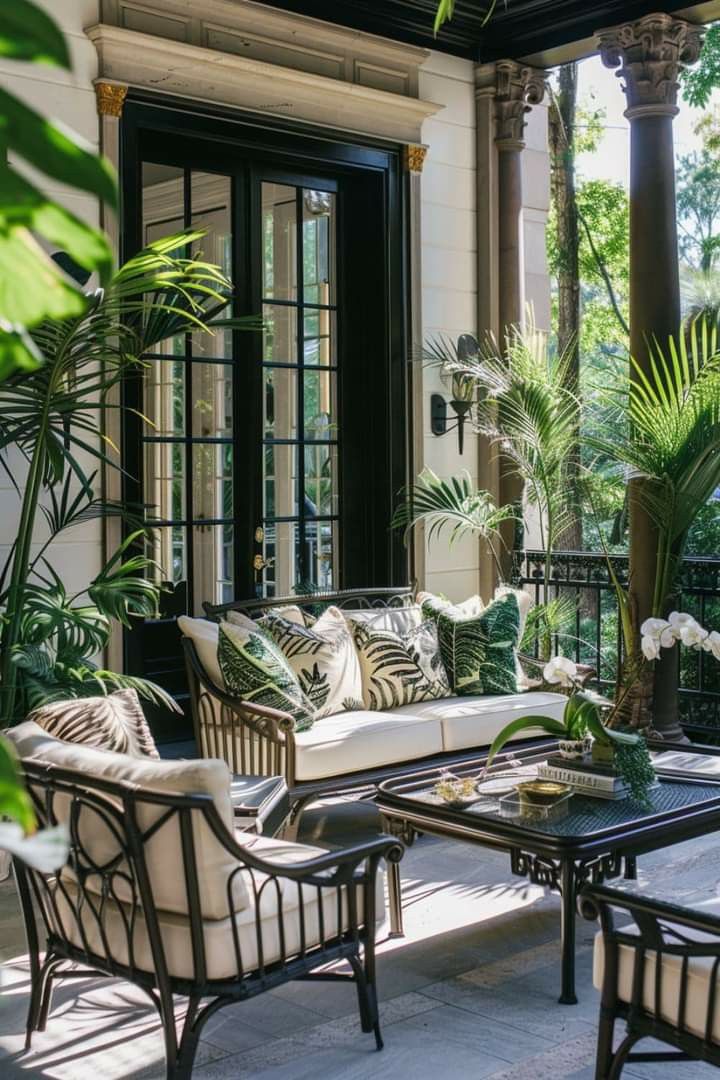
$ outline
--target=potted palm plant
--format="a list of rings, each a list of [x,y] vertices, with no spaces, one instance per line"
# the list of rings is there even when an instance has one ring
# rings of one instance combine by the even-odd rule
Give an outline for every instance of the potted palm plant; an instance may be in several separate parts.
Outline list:
[[[89,695],[129,686],[144,696],[174,706],[171,698],[150,682],[104,669],[96,660],[108,643],[112,618],[128,625],[133,617],[155,614],[160,592],[148,573],[153,566],[141,550],[146,529],[145,510],[105,498],[98,490],[98,467],[120,468],[116,449],[104,432],[104,417],[119,406],[116,388],[129,371],[142,369],[142,355],[175,335],[244,322],[220,318],[230,299],[231,285],[219,269],[193,253],[204,233],[188,231],[157,241],[124,264],[79,313],[67,318],[47,320],[32,331],[34,346],[44,361],[35,370],[15,372],[0,385],[0,463],[11,448],[28,462],[28,477],[19,498],[21,507],[16,540],[0,573],[0,610],[3,614],[0,642],[0,727],[22,719],[29,710],[48,700]],[[52,564],[52,542],[80,524],[114,516],[124,521],[126,537],[83,591],[70,596]],[[38,537],[41,522],[46,533],[41,544]]]

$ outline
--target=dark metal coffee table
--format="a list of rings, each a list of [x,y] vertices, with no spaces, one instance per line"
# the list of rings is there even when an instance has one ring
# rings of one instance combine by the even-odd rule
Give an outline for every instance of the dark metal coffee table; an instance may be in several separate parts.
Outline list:
[[[388,831],[410,845],[419,832],[509,852],[512,873],[558,892],[561,897],[561,1004],[575,1004],[575,925],[577,891],[588,882],[597,883],[622,875],[635,878],[636,856],[720,830],[720,783],[687,775],[663,776],[650,798],[653,807],[647,811],[629,799],[614,802],[575,794],[570,801],[567,816],[559,820],[541,822],[501,817],[496,799],[487,799],[461,809],[428,801],[428,796],[441,771],[436,768],[407,779],[385,781],[378,789],[377,804]],[[388,865],[391,933],[402,935],[402,907],[399,865]],[[555,747],[554,743],[515,751],[511,757],[525,766],[544,760]],[[486,762],[483,756],[452,768],[455,776],[476,775]],[[508,768],[507,761],[491,768],[491,773]],[[682,747],[684,752],[693,753],[692,748]],[[708,748],[697,748],[707,755]]]

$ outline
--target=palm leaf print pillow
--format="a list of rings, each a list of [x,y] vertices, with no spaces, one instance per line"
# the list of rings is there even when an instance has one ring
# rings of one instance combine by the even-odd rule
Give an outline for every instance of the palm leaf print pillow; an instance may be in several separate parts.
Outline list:
[[[303,731],[311,728],[315,715],[313,705],[302,689],[295,675],[279,647],[267,633],[251,620],[244,618],[241,623],[237,618],[232,623],[225,621],[220,624],[218,643],[218,660],[228,693],[241,699],[288,713],[295,719],[295,731]]]
[[[441,659],[436,627],[432,621],[426,621],[402,635],[389,630],[379,630],[360,622],[353,623],[353,633],[362,672],[363,698],[365,707],[370,710],[385,710],[408,704],[450,696],[450,685]]]
[[[332,605],[310,626],[300,625],[296,622],[286,619],[276,612],[269,613],[263,620],[262,625],[280,648],[305,693],[316,711],[316,718],[325,717],[357,707],[362,699],[362,681],[360,665],[350,629],[341,611]]]
[[[442,599],[425,594],[422,603],[423,614],[436,622],[441,656],[454,692],[460,695],[479,695],[513,693],[518,691],[516,655],[520,628],[520,615],[517,597],[513,591],[497,598],[478,614],[471,615]]]

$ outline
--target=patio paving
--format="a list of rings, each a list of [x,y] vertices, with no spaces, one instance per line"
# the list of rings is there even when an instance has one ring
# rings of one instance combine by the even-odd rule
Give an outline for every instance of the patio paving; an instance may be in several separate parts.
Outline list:
[[[450,1080],[463,1076],[501,1080],[592,1080],[598,996],[591,983],[591,948],[594,926],[578,923],[578,1006],[557,1005],[559,899],[511,875],[506,855],[425,837],[407,852],[403,865],[407,936],[401,941],[384,940],[379,948],[378,971],[385,1050],[377,1055],[371,1038],[359,1031],[354,989],[330,984],[296,983],[223,1011],[206,1026],[194,1074],[197,1080],[311,1080],[356,1080],[410,1077],[414,1080]],[[159,1080],[165,1075],[159,1023],[141,994],[123,982],[88,979],[58,988],[47,1033],[36,1035],[31,1053],[22,1051],[29,979],[24,941],[12,882],[0,885],[0,1075],[3,1080],[32,1077]],[[674,901],[698,903],[720,892],[720,833],[641,858],[639,888],[648,883]],[[711,1077],[711,1066],[693,1064],[639,1065],[626,1068],[624,1076],[648,1080],[671,1075],[676,1080]]]

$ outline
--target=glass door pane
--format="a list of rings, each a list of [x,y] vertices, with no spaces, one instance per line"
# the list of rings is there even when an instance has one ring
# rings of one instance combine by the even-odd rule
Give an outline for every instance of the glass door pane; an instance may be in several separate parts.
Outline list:
[[[337,586],[338,452],[335,278],[336,224],[335,192],[262,181],[261,196],[263,252],[262,274],[264,334],[263,341],[264,451],[262,456],[263,472],[262,569],[258,570],[257,593],[267,596],[286,595],[294,591],[327,590]]]
[[[142,430],[144,497],[149,517],[157,523],[149,538],[150,554],[158,565],[157,577],[185,593],[185,610],[201,615],[203,601],[218,603],[233,599],[235,577],[233,475],[234,466],[233,441],[234,360],[232,331],[222,327],[211,333],[196,331],[170,338],[144,359],[143,400],[147,421]],[[145,244],[187,229],[202,230],[204,235],[194,242],[187,254],[219,266],[228,277],[232,277],[232,211],[231,180],[229,176],[148,163],[143,164],[143,237]],[[216,317],[230,317],[230,304]]]

